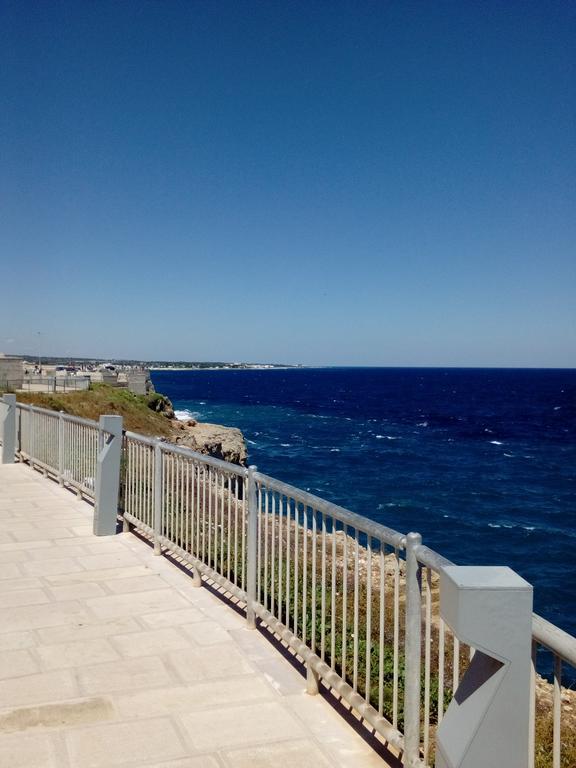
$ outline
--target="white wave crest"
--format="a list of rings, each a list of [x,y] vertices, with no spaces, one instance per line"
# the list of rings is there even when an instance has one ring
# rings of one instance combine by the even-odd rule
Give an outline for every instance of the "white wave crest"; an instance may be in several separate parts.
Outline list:
[[[187,408],[182,410],[176,410],[174,411],[176,419],[183,421],[187,421],[191,419],[197,419],[201,415],[197,412],[188,410]]]
[[[489,442],[494,445],[503,445],[503,443],[501,441],[493,440]]]

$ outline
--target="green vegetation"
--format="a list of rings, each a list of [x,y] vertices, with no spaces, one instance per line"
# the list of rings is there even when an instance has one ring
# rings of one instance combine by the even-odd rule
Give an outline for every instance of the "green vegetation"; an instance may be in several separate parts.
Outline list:
[[[68,414],[94,420],[105,414],[117,414],[123,417],[125,429],[151,436],[169,436],[172,431],[171,421],[165,415],[171,410],[171,401],[156,392],[146,396],[135,395],[127,389],[113,387],[106,384],[94,383],[89,390],[64,393],[49,393],[19,392],[17,398],[20,403],[28,403],[51,410],[62,411]]]

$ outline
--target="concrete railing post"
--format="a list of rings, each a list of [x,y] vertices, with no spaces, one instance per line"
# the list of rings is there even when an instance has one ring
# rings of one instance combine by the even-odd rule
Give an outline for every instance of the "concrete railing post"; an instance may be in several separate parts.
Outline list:
[[[117,527],[122,435],[122,417],[113,415],[102,415],[99,421],[100,438],[99,442],[100,446],[97,463],[93,533],[97,536],[112,535],[116,533]]]
[[[257,597],[256,593],[257,589],[257,551],[258,529],[258,514],[257,491],[254,474],[257,470],[257,466],[251,465],[248,471],[247,512],[247,527],[246,556],[247,600],[246,615],[248,628],[253,629],[256,627],[256,620],[254,607]]]
[[[461,641],[475,649],[474,656],[456,691],[437,732],[436,768],[472,768],[494,766],[501,768],[525,768],[530,764],[529,757],[532,628],[532,586],[507,567],[448,566],[442,570],[440,585],[440,612],[443,619]]]
[[[14,463],[16,448],[16,396],[13,394],[5,394],[2,399],[4,406],[2,409],[1,418],[2,455],[1,460],[2,464]]]
[[[406,604],[405,627],[405,680],[404,703],[404,735],[405,749],[402,763],[409,768],[414,768],[420,765],[420,687],[421,665],[421,611],[422,607],[421,584],[421,568],[417,558],[417,550],[422,541],[420,533],[409,533],[406,537]]]
[[[162,505],[163,493],[162,484],[163,480],[162,463],[163,460],[161,446],[161,441],[157,439],[154,449],[154,498],[153,502],[154,522],[154,555],[162,555],[162,550],[160,540],[162,533]]]

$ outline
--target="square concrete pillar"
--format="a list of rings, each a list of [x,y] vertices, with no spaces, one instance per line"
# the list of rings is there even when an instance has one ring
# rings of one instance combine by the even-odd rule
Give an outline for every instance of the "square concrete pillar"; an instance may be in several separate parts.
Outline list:
[[[436,768],[525,768],[528,764],[529,740],[532,603],[532,586],[508,567],[449,566],[442,570],[440,588],[440,614],[459,640],[475,649],[475,654],[438,729]]]

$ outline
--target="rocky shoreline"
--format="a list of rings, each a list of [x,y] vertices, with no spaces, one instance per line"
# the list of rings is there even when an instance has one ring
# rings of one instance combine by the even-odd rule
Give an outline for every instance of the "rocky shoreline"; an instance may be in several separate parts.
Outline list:
[[[170,422],[170,432],[166,439],[176,444],[181,445],[208,456],[242,466],[246,466],[248,454],[245,440],[241,431],[236,428],[215,424],[199,422],[194,419],[179,420],[176,416],[172,403],[168,397],[159,393],[155,393],[150,396],[149,407],[167,418]]]

